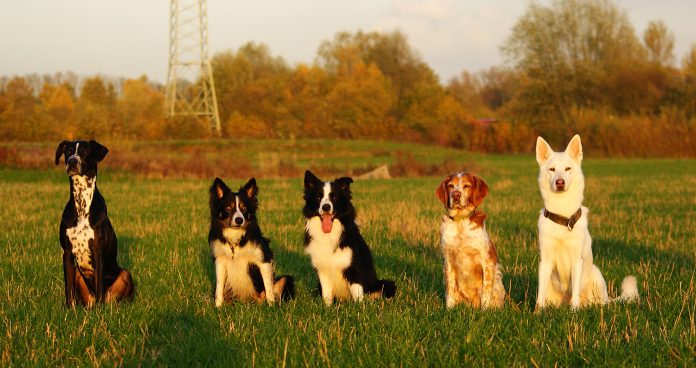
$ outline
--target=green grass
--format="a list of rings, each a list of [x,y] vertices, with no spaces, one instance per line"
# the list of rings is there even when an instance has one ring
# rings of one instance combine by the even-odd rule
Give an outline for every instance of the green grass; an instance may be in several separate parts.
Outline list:
[[[538,315],[533,313],[537,273],[536,219],[542,204],[536,185],[537,168],[533,156],[490,156],[466,154],[490,185],[491,193],[482,206],[489,215],[487,228],[498,249],[510,298],[503,310],[482,312],[465,307],[446,310],[437,230],[442,210],[433,193],[441,177],[362,181],[352,184],[362,233],[372,248],[379,276],[396,279],[399,290],[396,299],[325,306],[312,290],[318,282],[302,246],[303,226],[300,178],[270,180],[260,177],[260,224],[273,243],[277,272],[293,274],[298,282],[298,298],[280,306],[235,303],[217,310],[213,305],[212,289],[214,273],[206,240],[208,228],[207,189],[212,180],[184,179],[148,179],[125,173],[111,174],[108,157],[100,167],[99,187],[107,202],[110,217],[119,238],[119,262],[133,272],[138,291],[134,302],[100,306],[92,310],[64,308],[58,221],[68,195],[68,182],[60,168],[43,171],[0,170],[0,366],[182,365],[225,366],[460,366],[521,365],[695,366],[696,349],[696,295],[694,280],[696,260],[696,160],[585,160],[587,183],[585,204],[591,209],[590,223],[595,260],[610,285],[610,294],[614,296],[624,275],[637,275],[642,298],[639,304],[619,304],[586,308],[574,313],[567,308],[549,309]],[[394,149],[389,145],[363,142],[351,144],[354,150]],[[439,162],[441,153],[430,154],[427,147],[407,146],[418,150],[418,155]],[[230,178],[228,184],[239,187],[244,180]],[[300,158],[298,165],[312,164]]]

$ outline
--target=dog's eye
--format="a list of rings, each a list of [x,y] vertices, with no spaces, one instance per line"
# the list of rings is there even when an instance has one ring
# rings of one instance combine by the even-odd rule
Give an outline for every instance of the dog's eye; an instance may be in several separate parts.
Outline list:
[[[240,203],[239,207],[240,211],[245,212],[246,212],[246,206],[244,204]]]
[[[570,167],[566,167],[565,170],[565,171],[569,171],[572,169]]]
[[[230,207],[226,207],[226,212],[230,213],[232,212],[232,208]]]
[[[549,168],[549,171],[554,172],[555,172],[555,168]]]
[[[334,200],[336,196],[335,193],[334,194],[333,192],[329,194],[329,198],[332,200]]]
[[[467,183],[468,184],[464,184],[463,187],[464,188],[470,188],[471,186],[471,184]]]

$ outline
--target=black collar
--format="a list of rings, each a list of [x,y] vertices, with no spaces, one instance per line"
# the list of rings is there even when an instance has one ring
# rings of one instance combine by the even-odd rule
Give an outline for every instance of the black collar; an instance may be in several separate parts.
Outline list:
[[[550,212],[544,207],[544,217],[545,217],[558,224],[567,227],[569,231],[572,231],[575,225],[581,216],[582,212],[581,207],[569,218]]]

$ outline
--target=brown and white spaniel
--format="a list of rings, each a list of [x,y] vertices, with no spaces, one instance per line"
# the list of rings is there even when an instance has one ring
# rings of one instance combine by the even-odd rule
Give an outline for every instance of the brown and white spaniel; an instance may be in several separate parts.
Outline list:
[[[498,308],[504,304],[505,294],[496,248],[490,240],[485,228],[485,213],[478,209],[488,193],[488,186],[480,177],[467,173],[456,173],[446,177],[437,188],[435,194],[445,207],[448,214],[443,216],[440,230],[442,251],[444,256],[444,267],[447,309],[463,302],[477,308]]]

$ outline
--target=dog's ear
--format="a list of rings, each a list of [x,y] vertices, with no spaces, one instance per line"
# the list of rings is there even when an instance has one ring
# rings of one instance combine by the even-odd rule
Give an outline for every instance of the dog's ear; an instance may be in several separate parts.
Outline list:
[[[477,208],[483,202],[484,198],[488,195],[489,191],[488,186],[485,181],[481,178],[477,176],[473,175],[472,177],[473,179],[471,200],[472,204]]]
[[[336,179],[334,182],[337,187],[342,190],[347,191],[350,189],[350,184],[353,183],[353,179],[349,177],[343,177]]]
[[[258,186],[257,186],[255,178],[252,177],[248,182],[241,187],[239,191],[245,193],[248,198],[255,198],[258,193]]]
[[[89,144],[91,151],[91,155],[95,161],[96,162],[100,162],[104,159],[108,152],[107,148],[96,141],[95,140],[91,140],[90,139]]]
[[[314,189],[317,187],[322,185],[323,183],[319,178],[314,175],[311,171],[307,170],[305,173],[304,182],[305,189]]]
[[[216,177],[211,187],[210,188],[210,199],[213,200],[218,200],[224,196],[224,194],[231,191],[229,188],[220,178]]]
[[[61,156],[63,156],[66,147],[69,142],[65,140],[58,144],[58,146],[55,155],[55,165],[58,165],[60,161]]]
[[[449,207],[449,197],[448,190],[447,186],[450,180],[451,176],[446,176],[441,182],[436,189],[435,194],[442,204],[447,208]]]
[[[581,141],[580,137],[577,133],[571,140],[568,145],[565,151],[572,159],[579,163],[583,160],[583,155]]]
[[[551,156],[554,152],[550,145],[540,136],[538,136],[536,144],[536,160],[540,166],[544,164]]]

